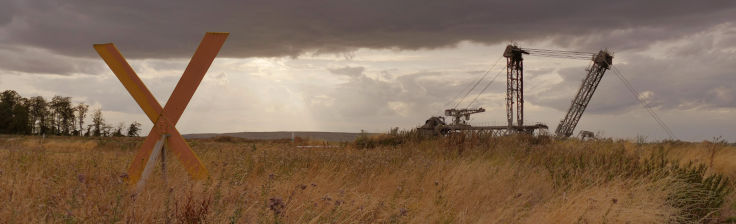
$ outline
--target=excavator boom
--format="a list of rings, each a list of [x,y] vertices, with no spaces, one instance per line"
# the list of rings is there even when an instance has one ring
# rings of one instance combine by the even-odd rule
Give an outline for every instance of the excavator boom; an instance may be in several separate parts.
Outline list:
[[[603,76],[612,64],[613,57],[609,52],[602,50],[593,57],[593,63],[588,70],[588,74],[583,81],[580,88],[572,102],[570,107],[566,115],[557,127],[555,133],[559,137],[569,137],[572,135],[575,128],[592,97]]]

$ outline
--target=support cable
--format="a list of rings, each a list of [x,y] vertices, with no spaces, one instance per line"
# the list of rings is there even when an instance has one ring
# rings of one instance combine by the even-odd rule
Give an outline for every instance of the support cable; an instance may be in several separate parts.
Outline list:
[[[589,60],[596,54],[588,52],[570,51],[558,50],[540,49],[526,48],[522,48],[523,50],[528,51],[530,55],[541,56],[552,57],[565,58],[574,59]]]
[[[521,48],[524,50],[530,52],[530,55],[539,56],[553,57],[573,59],[589,60],[596,54],[588,52],[571,51],[555,50],[542,49],[526,48]],[[472,104],[476,102],[480,95],[482,95],[487,89],[496,79],[500,75],[502,71],[498,72],[491,81],[489,81],[486,85],[467,106],[468,109]],[[475,87],[482,79],[476,82],[472,89],[476,88]],[[462,100],[455,105],[455,108],[462,102]],[[467,96],[470,92],[469,90],[463,98]]]
[[[642,99],[639,98],[639,93],[623,75],[616,67],[612,67],[612,69],[617,76],[623,83],[629,91],[634,97],[647,111],[650,115],[657,123],[666,133],[671,139],[678,139],[672,131],[656,113],[649,104],[645,103]]]
[[[578,54],[582,54],[593,55],[596,53],[588,52],[574,51],[558,50],[544,49],[526,48],[522,48],[523,50],[530,51],[535,51],[539,52],[541,51],[550,52],[563,53]]]
[[[478,84],[482,82],[489,73],[490,71],[494,69],[502,57],[499,57],[496,61],[491,68],[486,71],[481,78],[476,81],[473,85],[465,94],[461,99],[459,96],[454,100],[450,102],[453,102],[457,101],[457,102],[453,107],[453,109],[456,109],[465,99],[478,85]]]
[[[475,97],[467,106],[469,108],[472,104],[476,102],[476,101],[479,97],[479,96],[483,94],[487,89],[498,77],[504,70],[499,70],[499,71],[484,87]]]

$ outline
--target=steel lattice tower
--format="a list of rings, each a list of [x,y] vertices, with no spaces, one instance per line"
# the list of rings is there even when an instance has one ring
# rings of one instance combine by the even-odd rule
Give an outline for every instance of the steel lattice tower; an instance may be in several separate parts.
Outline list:
[[[593,63],[589,69],[588,67],[588,73],[571,104],[571,105],[566,115],[557,127],[555,132],[557,136],[564,137],[569,137],[572,135],[575,128],[587,106],[590,101],[592,96],[606,71],[609,69],[612,63],[613,56],[608,51],[601,51],[593,57]]]
[[[511,130],[513,126],[522,126],[524,118],[523,116],[524,112],[523,106],[524,102],[523,91],[523,59],[522,54],[527,54],[529,53],[514,45],[508,45],[504,52],[503,56],[507,58],[507,85],[506,108],[509,130]],[[514,113],[516,113],[516,125],[514,125]],[[516,107],[515,112],[514,111],[514,106]]]

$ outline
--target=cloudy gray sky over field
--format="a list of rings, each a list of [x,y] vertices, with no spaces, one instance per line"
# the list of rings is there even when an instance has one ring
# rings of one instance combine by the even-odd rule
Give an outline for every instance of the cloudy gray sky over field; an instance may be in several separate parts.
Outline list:
[[[0,0],[0,90],[13,89],[25,97],[62,95],[102,108],[109,123],[140,121],[146,130],[151,126],[142,112],[92,48],[92,44],[114,42],[159,101],[165,102],[205,31],[230,32],[230,36],[177,126],[184,133],[215,132],[301,130],[308,131],[385,131],[391,127],[412,128],[423,123],[426,118],[458,103],[453,101],[489,70],[480,87],[497,77],[484,93],[478,88],[459,104],[462,108],[477,97],[472,106],[482,106],[488,111],[473,117],[472,123],[480,125],[502,125],[504,120],[505,74],[496,75],[503,71],[502,51],[507,44],[516,43],[523,47],[594,52],[604,48],[615,52],[614,64],[640,93],[638,97],[653,107],[679,138],[687,140],[705,140],[719,135],[736,142],[736,22],[736,1],[726,0],[700,1],[679,0],[645,1],[530,1],[358,1],[354,0],[286,1],[44,1]],[[556,59],[530,56],[525,59],[526,123],[542,122],[554,129],[564,114],[590,63],[583,60]],[[631,138],[640,134],[656,140],[667,136],[613,73],[608,72],[576,130],[590,130],[607,136]]]

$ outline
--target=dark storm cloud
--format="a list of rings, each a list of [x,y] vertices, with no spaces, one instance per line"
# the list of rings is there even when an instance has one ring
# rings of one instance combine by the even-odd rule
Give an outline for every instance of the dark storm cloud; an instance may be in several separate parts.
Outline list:
[[[683,36],[657,48],[661,52],[647,53],[631,50],[620,52],[614,58],[614,65],[641,95],[640,97],[649,105],[662,109],[675,109],[680,110],[703,109],[736,108],[736,76],[732,68],[736,60],[734,38],[736,38],[736,27],[728,24],[718,26],[699,32]],[[610,113],[623,112],[632,107],[640,107],[638,102],[626,88],[613,71],[608,71],[601,82],[587,111],[594,113]],[[566,111],[574,95],[586,73],[583,66],[559,70],[563,82],[554,85],[547,91],[530,95],[529,100],[534,103]],[[554,94],[567,91],[568,95]]]
[[[490,44],[518,41],[527,47],[590,51],[607,48],[615,52],[614,63],[657,110],[701,112],[719,108],[736,108],[736,76],[733,71],[736,58],[736,7],[736,0],[696,1],[689,0],[553,1],[424,1],[414,0],[392,1],[325,0],[253,1],[158,1],[0,0],[0,72],[15,71],[25,73],[70,75],[62,77],[29,76],[25,81],[33,92],[85,97],[88,102],[99,103],[104,109],[128,113],[140,113],[139,109],[92,49],[92,44],[114,42],[128,59],[145,59],[131,62],[140,75],[151,74],[146,82],[160,101],[164,102],[188,60],[170,60],[190,57],[205,31],[232,32],[220,55],[227,57],[275,57],[330,53],[344,53],[346,61],[329,60],[309,66],[339,77],[318,76],[330,81],[311,85],[298,72],[313,75],[313,71],[288,68],[284,73],[290,79],[264,78],[274,82],[252,88],[252,97],[197,92],[194,99],[207,99],[205,103],[191,105],[193,109],[227,108],[232,104],[237,112],[268,95],[291,92],[301,88],[306,109],[292,111],[311,115],[320,124],[335,130],[380,129],[395,124],[416,125],[430,115],[437,115],[453,105],[452,100],[464,94],[485,69],[484,62],[468,63],[466,54],[484,47],[470,43],[471,51],[461,41]],[[566,111],[585,74],[585,61],[577,67],[558,68],[554,65],[526,64],[525,93],[528,104],[542,106],[543,113]],[[642,109],[613,73],[609,72],[603,80],[586,113],[594,116],[615,114],[619,115]],[[451,47],[456,45],[460,47],[446,52],[464,59],[456,60],[440,57],[446,51],[386,62],[394,56],[388,51],[378,59],[360,61],[359,48],[394,49],[398,56],[412,53],[397,51]],[[492,86],[473,104],[490,109],[486,114],[503,114],[504,77],[502,73]],[[214,72],[203,85],[228,83],[228,76]],[[234,65],[230,67],[238,77],[254,77],[257,72]],[[256,105],[281,107],[297,101],[274,101]],[[459,107],[467,105],[486,82],[487,78]],[[251,89],[250,82],[233,82],[233,88]],[[552,73],[561,75],[561,82],[547,84],[543,81],[557,81]],[[279,81],[298,80],[279,89]],[[220,119],[223,124],[238,126],[230,119]],[[680,126],[702,125],[694,121]],[[281,71],[262,72],[271,75]]]
[[[559,44],[578,43],[571,48],[590,45],[595,47],[628,48],[657,39],[668,38],[734,19],[736,2],[730,0],[696,1],[685,0],[663,1],[428,1],[421,0],[391,1],[326,0],[320,1],[193,1],[83,1],[79,0],[59,1],[11,1],[2,4],[9,7],[0,7],[0,37],[3,45],[22,45],[48,49],[59,54],[89,57],[94,55],[91,43],[115,42],[127,57],[138,58],[190,57],[204,31],[228,31],[232,34],[222,54],[229,57],[274,56],[296,56],[305,52],[337,52],[360,48],[384,48],[415,49],[451,46],[463,40],[490,43],[515,40],[539,40],[553,37]],[[610,36],[623,40],[612,42]]]
[[[47,50],[27,47],[7,46],[0,46],[0,69],[10,71],[18,71],[28,73],[51,74],[58,74],[67,75],[77,73],[93,74],[105,71],[104,63],[98,60],[94,60],[87,58],[74,57],[52,54]]]
[[[4,2],[0,2],[0,26],[3,26],[10,22],[14,14],[13,11],[15,10],[14,3],[15,2],[9,1],[2,1]]]

